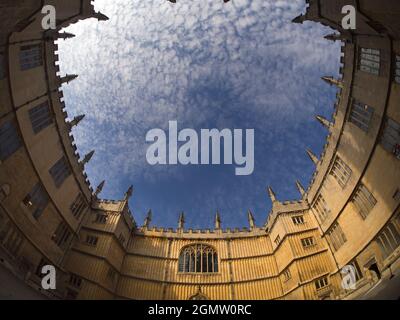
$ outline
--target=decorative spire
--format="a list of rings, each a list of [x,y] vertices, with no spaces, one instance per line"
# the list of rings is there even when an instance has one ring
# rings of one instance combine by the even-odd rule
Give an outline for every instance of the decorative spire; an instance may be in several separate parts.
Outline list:
[[[276,198],[276,196],[272,188],[270,187],[269,186],[267,190],[269,195],[269,196],[272,202],[273,203],[274,203],[278,202]]]
[[[131,185],[126,192],[124,196],[124,198],[126,201],[130,199],[129,198],[133,195],[133,186]]]
[[[343,84],[342,80],[336,79],[334,77],[330,76],[325,76],[321,78],[321,79],[332,86],[333,85],[334,85],[340,88],[343,88]]]
[[[110,19],[105,15],[100,12],[96,12],[91,16],[97,19],[99,21],[106,21]]]
[[[296,180],[296,185],[298,190],[302,197],[306,196],[305,195],[305,190],[303,186],[302,185],[299,180]]]
[[[305,20],[306,22],[306,16],[304,15],[300,15],[298,16],[291,21],[294,23],[298,23],[302,24]]]
[[[184,211],[183,213],[182,211],[179,217],[178,224],[178,229],[183,229],[184,227],[185,219],[184,215]]]
[[[322,125],[329,129],[329,128],[333,126],[333,124],[328,120],[324,117],[319,115],[317,115],[316,118]]]
[[[145,218],[143,227],[147,229],[149,228],[152,218],[152,210],[150,209],[147,214],[146,218]]]
[[[78,125],[85,117],[84,113],[83,115],[81,115],[74,117],[74,119],[67,124],[71,127],[69,128],[71,128]]]
[[[219,211],[217,210],[216,214],[215,215],[215,229],[221,229],[221,220]]]
[[[330,34],[325,36],[324,38],[328,40],[333,41],[343,40],[343,36],[340,34],[339,34],[333,33],[335,34]]]
[[[248,217],[249,225],[251,230],[253,230],[255,227],[255,220],[253,215],[251,211],[249,209],[247,213]]]
[[[46,31],[45,34],[45,39],[48,40],[67,39],[75,37],[75,35],[71,33],[65,32],[62,33],[57,30],[49,29],[51,30]]]
[[[67,83],[67,84],[72,81],[78,77],[78,75],[68,75],[68,74],[65,76],[60,78],[60,83],[62,84]]]
[[[97,187],[95,192],[94,195],[96,197],[101,193],[105,184],[105,180],[103,180]]]
[[[57,39],[62,39],[66,40],[67,39],[74,38],[75,36],[75,35],[71,33],[65,32],[62,33],[58,32],[55,37]]]
[[[83,165],[83,166],[87,164],[90,161],[93,156],[95,152],[93,149],[92,151],[85,155],[84,159],[81,161],[81,165]]]
[[[309,149],[306,150],[306,151],[309,157],[313,162],[315,164],[317,164],[319,161],[318,157]]]

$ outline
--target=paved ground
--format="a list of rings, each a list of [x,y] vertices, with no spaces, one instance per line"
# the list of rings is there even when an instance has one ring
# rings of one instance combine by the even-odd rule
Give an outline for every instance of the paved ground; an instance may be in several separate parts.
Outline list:
[[[362,297],[361,300],[400,300],[400,274],[390,279],[381,280]]]
[[[4,266],[0,264],[0,300],[43,300],[46,298],[38,292],[28,286],[21,280],[16,277],[8,270]]]

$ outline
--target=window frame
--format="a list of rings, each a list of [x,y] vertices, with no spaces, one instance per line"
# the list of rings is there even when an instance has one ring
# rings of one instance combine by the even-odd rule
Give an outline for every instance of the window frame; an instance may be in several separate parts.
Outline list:
[[[24,45],[20,46],[19,55],[19,60],[20,68],[21,72],[37,68],[44,65],[44,48],[42,43],[35,43],[37,44]]]
[[[371,126],[375,111],[375,108],[360,101],[354,98],[351,101],[351,106],[348,117],[348,122],[352,124],[366,133],[370,131]]]
[[[47,100],[45,101],[32,107],[28,110],[28,114],[34,136],[38,134],[45,129],[50,126],[54,123],[54,117],[51,111],[49,101]]]
[[[0,163],[5,161],[18,151],[23,145],[22,139],[18,131],[18,129],[14,120],[8,120],[1,123],[0,128]]]
[[[216,274],[220,273],[220,265],[219,256],[217,250],[212,246],[208,244],[200,243],[196,243],[187,245],[182,248],[179,253],[178,264],[178,274],[192,274],[201,275]],[[207,271],[203,271],[205,265]],[[211,253],[211,262],[209,259]],[[206,257],[206,260],[203,258]]]
[[[382,68],[381,59],[381,51],[380,49],[370,48],[359,47],[358,58],[358,70],[365,73],[376,76],[380,76],[381,74],[381,66]]]
[[[69,162],[65,156],[63,156],[49,169],[49,173],[56,187],[56,188],[60,188],[67,179],[72,173]]]

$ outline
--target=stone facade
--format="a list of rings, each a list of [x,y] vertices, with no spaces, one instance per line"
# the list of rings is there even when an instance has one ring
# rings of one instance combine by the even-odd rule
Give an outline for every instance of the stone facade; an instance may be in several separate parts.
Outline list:
[[[99,200],[100,187],[94,192],[83,168],[91,156],[82,157],[77,153],[70,127],[81,121],[80,116],[70,123],[62,93],[62,84],[72,80],[73,76],[60,76],[55,39],[71,35],[41,30],[41,1],[14,1],[0,0],[0,139],[0,259],[2,267],[19,279],[22,286],[29,287],[49,298],[88,299],[182,299],[197,298],[220,299],[348,299],[360,296],[378,281],[399,271],[400,255],[400,5],[397,1],[353,0],[309,0],[306,13],[293,20],[298,23],[319,22],[337,31],[327,39],[342,42],[341,79],[323,78],[330,84],[339,87],[332,123],[318,116],[329,132],[323,153],[318,157],[309,151],[310,158],[316,164],[315,172],[307,189],[298,184],[301,200],[294,202],[280,202],[270,187],[268,191],[273,206],[265,226],[256,227],[249,212],[250,227],[239,230],[221,229],[218,215],[214,230],[185,230],[182,221],[176,230],[150,227],[150,216],[143,227],[137,227],[127,203],[133,192],[129,189],[122,201]],[[180,251],[189,245],[205,244],[217,252],[218,271],[210,273],[178,272]],[[90,0],[46,1],[56,6],[58,29],[88,18],[106,20],[106,16],[95,12]],[[40,286],[40,269],[45,263],[56,266],[58,281],[57,291],[43,291]],[[341,30],[341,8],[350,3],[357,8],[357,30]],[[345,290],[342,286],[342,268],[350,264],[356,268],[357,290]]]

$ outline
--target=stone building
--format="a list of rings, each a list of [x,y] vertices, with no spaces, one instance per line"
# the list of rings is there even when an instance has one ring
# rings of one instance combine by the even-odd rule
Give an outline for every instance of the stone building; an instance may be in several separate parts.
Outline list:
[[[248,213],[250,227],[239,230],[222,229],[220,215],[216,213],[214,230],[193,230],[184,228],[184,215],[180,217],[177,230],[151,227],[151,211],[142,227],[136,224],[127,203],[133,191],[130,187],[122,200],[103,200],[99,197],[103,184],[93,191],[84,168],[93,153],[80,157],[70,130],[84,118],[79,115],[68,115],[61,87],[74,79],[75,75],[61,75],[59,71],[56,39],[73,37],[59,30],[83,19],[107,20],[106,16],[96,12],[90,0],[46,1],[57,8],[57,31],[44,31],[41,26],[43,2],[35,0],[0,0],[0,279],[10,279],[10,286],[3,280],[1,297],[19,298],[92,299],[348,299],[360,297],[382,280],[387,281],[399,272],[400,258],[400,2],[388,0],[309,0],[306,13],[296,18],[292,22],[314,21],[331,27],[333,33],[326,39],[342,43],[340,79],[324,77],[325,82],[338,88],[337,100],[334,105],[332,122],[320,117],[316,117],[329,133],[323,152],[319,157],[307,151],[316,169],[307,189],[296,183],[302,198],[294,202],[281,202],[270,187],[267,191],[273,204],[265,226],[256,227],[252,213]],[[51,264],[57,269],[57,290],[41,289],[42,266]],[[342,7],[350,4],[357,8],[357,30],[342,30]],[[349,264],[354,272],[355,289],[341,286],[344,276],[340,271]]]

